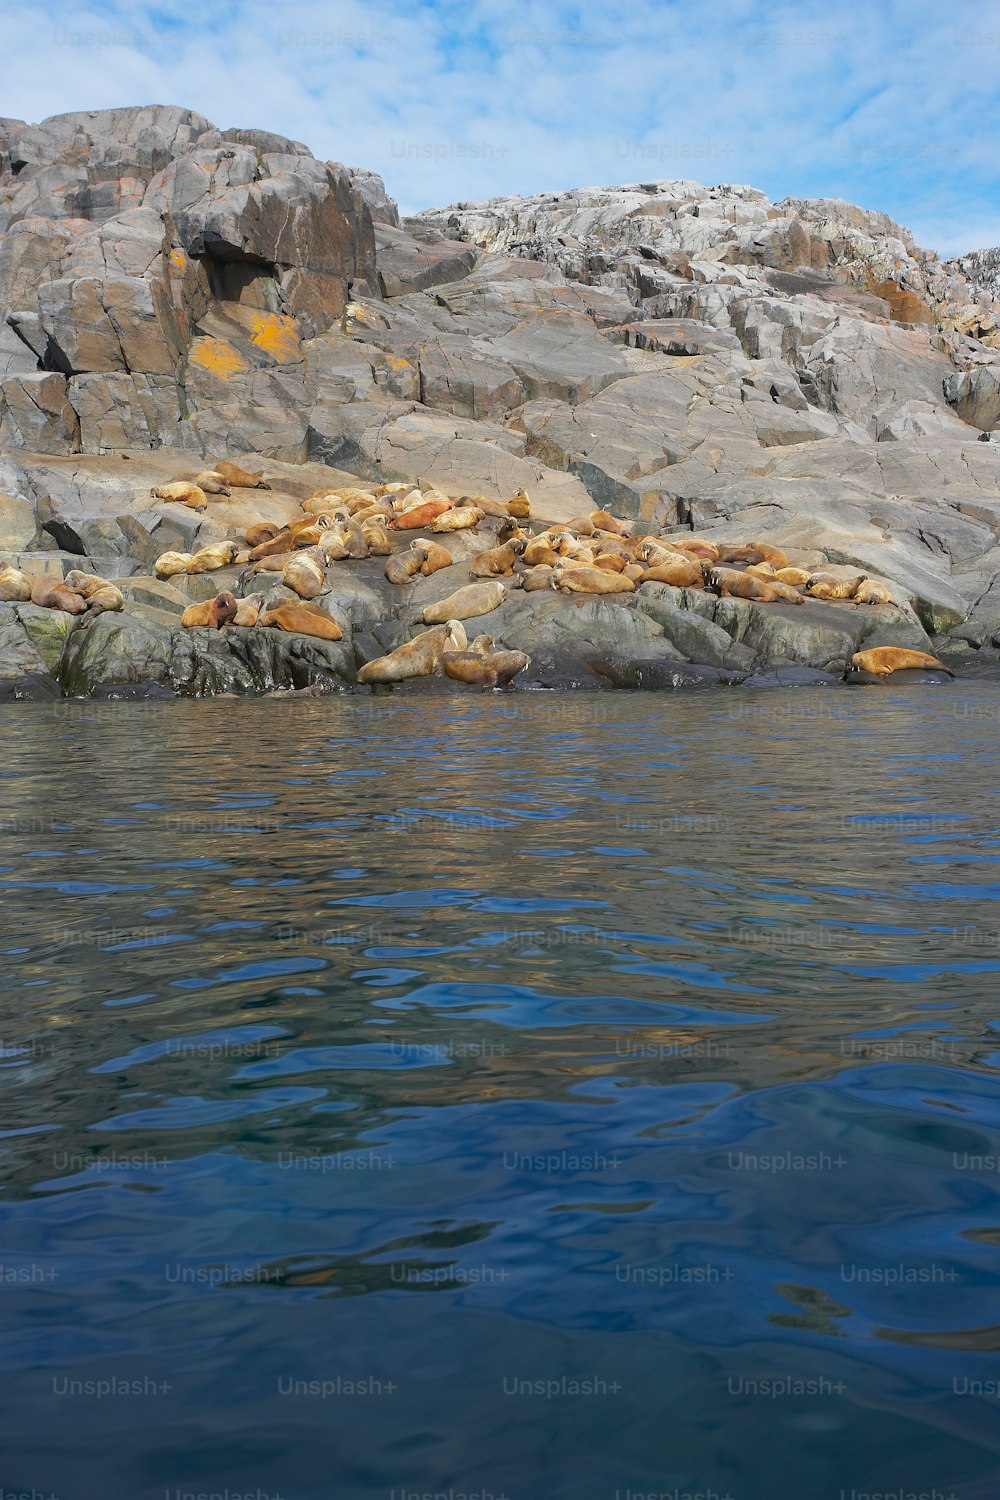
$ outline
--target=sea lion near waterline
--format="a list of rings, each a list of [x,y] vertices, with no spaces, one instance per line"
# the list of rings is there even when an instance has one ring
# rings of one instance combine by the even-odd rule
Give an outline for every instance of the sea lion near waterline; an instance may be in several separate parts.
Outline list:
[[[184,611],[181,617],[181,625],[186,628],[208,628],[219,629],[235,620],[238,609],[236,598],[227,590],[223,590],[215,598],[190,605]]]
[[[507,686],[517,674],[530,664],[530,658],[525,652],[506,650],[493,650],[490,637],[480,637],[465,651],[442,653],[442,665],[445,675],[452,679],[487,690]],[[487,647],[482,642],[490,642]]]
[[[504,602],[506,591],[504,584],[498,580],[481,580],[458,589],[443,599],[430,604],[424,608],[422,618],[425,625],[435,625],[456,620],[464,620],[490,613]]]
[[[342,629],[333,616],[315,604],[283,600],[266,606],[260,613],[258,625],[264,628],[275,628],[291,633],[296,633],[333,641],[340,641],[343,637]]]
[[[0,602],[27,602],[31,597],[32,582],[29,577],[15,568],[9,563],[0,564]]]
[[[927,653],[913,649],[884,646],[858,651],[851,657],[850,667],[882,678],[899,671],[932,669],[945,672],[952,678],[956,674],[938,659]]]
[[[446,651],[464,651],[469,643],[462,622],[451,620],[423,632],[387,655],[369,662],[359,671],[357,679],[359,684],[398,682],[433,675],[440,669],[442,655]]]

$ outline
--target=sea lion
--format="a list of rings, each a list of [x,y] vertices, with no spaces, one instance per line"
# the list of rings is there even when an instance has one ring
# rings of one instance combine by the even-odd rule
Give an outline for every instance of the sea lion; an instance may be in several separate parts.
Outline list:
[[[403,584],[409,582],[421,569],[423,559],[419,551],[409,550],[397,554],[388,558],[384,570],[386,579],[393,584]]]
[[[504,584],[498,580],[473,583],[460,588],[445,598],[428,605],[423,610],[423,622],[428,625],[442,624],[448,621],[469,619],[492,612],[504,602],[506,591]]]
[[[515,675],[530,665],[530,658],[524,652],[503,650],[493,651],[491,641],[489,647],[483,648],[480,642],[489,641],[489,637],[480,637],[467,651],[446,652],[442,654],[441,663],[445,675],[452,679],[487,690],[508,685]]]
[[[635,583],[640,582],[645,575],[646,570],[642,564],[632,562],[626,565],[623,576]]]
[[[617,536],[630,535],[630,528],[626,522],[619,520],[604,510],[596,510],[588,515],[588,520],[595,530],[605,531]]]
[[[828,574],[812,574],[804,586],[806,594],[812,598],[827,600],[844,600],[853,598],[858,586],[866,580],[866,575],[858,575],[850,579],[838,578]]]
[[[853,596],[853,602],[857,605],[877,606],[882,605],[895,605],[895,602],[886,586],[874,580],[864,579],[857,587]]]
[[[282,582],[291,589],[302,599],[312,600],[325,591],[326,585],[325,558],[318,547],[304,552],[298,552],[289,557],[282,568]]]
[[[259,521],[251,524],[245,531],[245,539],[251,549],[273,540],[285,528],[273,521]]]
[[[773,602],[777,596],[771,586],[771,581],[755,577],[751,574],[726,567],[713,566],[707,563],[703,565],[704,575],[721,597],[737,597],[765,602]]]
[[[593,565],[606,571],[623,574],[626,567],[626,560],[617,553],[601,553],[594,557]]]
[[[200,511],[207,509],[208,501],[206,493],[196,484],[186,481],[179,481],[155,487],[151,491],[152,496],[170,502],[183,504],[189,508]]]
[[[236,598],[227,590],[223,590],[215,598],[190,605],[184,611],[181,617],[182,626],[188,628],[208,628],[219,629],[235,620],[238,610]]]
[[[470,578],[479,578],[495,576],[507,576],[514,572],[515,564],[526,548],[526,543],[519,539],[512,539],[505,544],[479,554],[473,559],[469,572]]]
[[[452,510],[451,501],[436,499],[430,499],[396,515],[389,524],[394,530],[421,529],[430,526],[446,513]]]
[[[800,587],[807,583],[810,576],[809,571],[790,566],[776,570],[774,576],[778,581],[796,587]]]
[[[522,520],[530,518],[531,510],[530,499],[525,489],[521,486],[507,504],[507,513],[514,519]]]
[[[721,552],[719,547],[703,539],[697,538],[679,537],[674,535],[659,538],[660,544],[676,550],[685,555],[691,556],[703,561],[714,562],[721,559]]]
[[[852,656],[850,665],[853,669],[870,673],[876,676],[887,676],[897,671],[917,669],[929,669],[942,670],[952,677],[956,674],[938,659],[924,652],[912,649],[884,646],[858,651]]]
[[[222,474],[214,470],[204,470],[196,476],[193,482],[207,494],[219,494],[228,496],[230,491]]]
[[[385,496],[392,496],[406,492],[412,489],[412,484],[404,481],[382,483],[374,486],[372,492],[376,497]]]
[[[580,536],[592,536],[596,529],[588,517],[577,517],[573,518],[560,529],[565,534],[576,534]]]
[[[559,556],[552,544],[552,538],[546,533],[527,541],[523,554],[523,562],[526,567],[532,567],[541,565],[554,566]]]
[[[0,602],[25,602],[31,599],[32,581],[28,576],[16,569],[9,563],[5,563],[0,566]]]
[[[44,575],[31,580],[30,602],[37,606],[61,611],[73,615],[84,614],[87,608],[86,602],[80,593],[68,586],[63,579]]]
[[[431,675],[438,671],[444,651],[464,651],[468,644],[466,632],[460,621],[452,620],[425,631],[387,655],[367,663],[358,673],[357,680],[359,684],[396,682]]]
[[[228,566],[233,563],[239,550],[238,544],[233,539],[208,544],[192,555],[188,570],[190,574],[199,574]]]
[[[340,523],[340,530],[347,548],[347,554],[351,559],[362,560],[368,556],[369,550],[363,529],[359,523],[352,517],[348,521]]]
[[[224,460],[212,465],[212,472],[220,476],[224,483],[235,488],[249,488],[268,489],[272,487],[262,478],[262,470],[250,473],[234,463]]]
[[[771,579],[776,576],[776,571],[772,563],[766,562],[751,564],[746,567],[745,571],[751,575]]]
[[[452,565],[454,560],[451,554],[443,545],[423,539],[418,539],[411,544],[412,548],[420,553],[423,559],[420,569],[423,576],[429,576],[442,569]]]
[[[255,627],[265,606],[265,597],[261,594],[253,594],[241,599],[237,600],[237,613],[229,624],[236,627],[247,628]]]
[[[283,600],[266,606],[261,612],[258,623],[262,628],[276,628],[287,632],[296,633],[333,641],[340,641],[343,637],[342,629],[334,617],[317,605]]]
[[[157,558],[154,564],[154,572],[159,579],[166,579],[175,576],[189,573],[192,560],[192,554],[173,551],[168,551]]]
[[[702,588],[704,584],[703,565],[694,559],[685,559],[677,555],[673,560],[656,564],[648,568],[641,577],[640,585],[651,582],[663,583],[676,587],[685,587]]]
[[[455,507],[474,506],[482,510],[485,516],[504,521],[512,520],[505,503],[486,496],[476,495],[464,495],[454,499]]]
[[[359,507],[352,512],[348,512],[362,527],[367,520],[378,519],[386,523],[392,519],[394,512],[390,504],[384,500],[376,500],[365,506]]]
[[[774,599],[798,605],[804,604],[805,600],[800,590],[790,585],[783,583],[775,577],[762,580],[766,583],[772,594]]]
[[[92,617],[105,612],[121,612],[124,608],[124,595],[118,586],[96,574],[92,574],[79,570],[71,570],[66,576],[65,581],[66,585],[80,595],[86,602],[88,616]]]
[[[430,528],[433,533],[444,533],[477,527],[479,522],[484,518],[483,510],[473,506],[455,507],[439,515]]]
[[[783,550],[766,542],[755,541],[742,544],[721,544],[718,550],[718,560],[727,564],[733,563],[756,564],[763,562],[770,562],[776,570],[788,566],[787,556]]]
[[[607,572],[592,566],[583,565],[568,567],[563,564],[558,571],[556,585],[562,592],[570,592],[590,594],[605,594],[635,591],[635,583],[621,574]]]
[[[280,573],[289,559],[294,555],[290,549],[276,554],[265,556],[253,561],[252,568],[254,574],[260,574],[267,571]]]
[[[391,553],[392,543],[385,521],[380,517],[374,516],[360,523],[363,537],[369,556],[387,556]]]
[[[556,588],[557,571],[553,566],[541,564],[526,570],[520,577],[521,587],[527,592]]]

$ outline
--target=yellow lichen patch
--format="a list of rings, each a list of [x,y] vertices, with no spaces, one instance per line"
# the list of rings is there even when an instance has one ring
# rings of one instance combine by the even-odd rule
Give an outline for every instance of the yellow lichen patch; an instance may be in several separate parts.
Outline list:
[[[190,362],[200,367],[217,378],[225,380],[235,375],[244,373],[251,367],[227,339],[200,336],[193,341],[189,356]]]
[[[280,364],[298,361],[302,358],[297,328],[294,320],[288,316],[270,313],[253,313],[251,319],[251,341]]]
[[[409,361],[402,357],[397,357],[387,353],[386,357],[387,363],[396,370],[412,368]]]
[[[174,266],[182,271],[186,269],[187,265],[187,258],[184,252],[178,249],[175,249],[170,252],[170,258]]]

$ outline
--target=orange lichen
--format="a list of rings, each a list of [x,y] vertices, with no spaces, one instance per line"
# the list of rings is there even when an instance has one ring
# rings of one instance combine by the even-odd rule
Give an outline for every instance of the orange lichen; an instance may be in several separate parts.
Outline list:
[[[248,363],[226,339],[201,336],[196,338],[192,344],[189,357],[191,363],[199,366],[210,374],[225,381],[234,375],[245,373],[249,368]]]
[[[252,342],[280,364],[298,362],[302,358],[297,327],[294,320],[288,316],[271,313],[253,313],[250,325]]]

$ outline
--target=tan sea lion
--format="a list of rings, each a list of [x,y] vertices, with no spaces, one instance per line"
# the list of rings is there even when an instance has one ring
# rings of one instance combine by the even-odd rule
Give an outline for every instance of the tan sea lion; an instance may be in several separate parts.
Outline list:
[[[918,669],[941,669],[954,678],[954,672],[938,659],[924,652],[912,649],[883,646],[855,652],[851,659],[851,668],[880,676],[886,676],[896,671]]]
[[[826,600],[844,600],[853,598],[858,586],[866,580],[866,575],[858,575],[850,579],[838,578],[828,574],[812,574],[804,586],[806,594],[811,598]]]
[[[549,565],[540,564],[526,570],[520,577],[521,587],[527,592],[554,589],[556,585],[557,573],[555,568]]]
[[[503,650],[497,651],[487,648],[476,649],[478,642],[474,642],[472,647],[464,651],[442,653],[441,663],[445,675],[452,679],[488,690],[508,685],[515,675],[530,665],[530,658],[524,652]],[[485,636],[478,641],[490,640]]]
[[[764,562],[751,564],[746,567],[745,571],[751,575],[771,579],[776,576],[776,570],[771,562]]]
[[[446,533],[466,529],[472,529],[477,527],[479,522],[484,518],[483,513],[478,507],[470,506],[453,508],[439,515],[429,529],[435,533]]]
[[[656,564],[648,568],[641,577],[640,584],[655,582],[663,583],[676,587],[702,588],[704,584],[703,565],[694,559],[687,559],[677,556],[673,560]]]
[[[256,626],[265,604],[264,594],[254,594],[241,599],[237,600],[237,612],[230,625],[243,628],[250,628]]]
[[[780,582],[796,587],[800,587],[807,583],[810,576],[809,571],[790,566],[776,571],[774,575]]]
[[[219,494],[227,496],[231,493],[222,474],[213,470],[204,470],[196,476],[193,482],[207,494]]]
[[[200,511],[208,508],[208,498],[204,491],[196,484],[185,481],[179,481],[155,487],[151,491],[152,496],[170,502],[183,504],[189,508]]]
[[[262,478],[262,470],[250,473],[234,463],[224,460],[212,465],[212,471],[220,476],[225,484],[235,488],[251,488],[268,489],[272,487]]]
[[[273,521],[260,521],[252,524],[246,529],[245,540],[250,547],[254,548],[272,540],[285,528]]]
[[[78,570],[71,570],[66,576],[65,581],[66,585],[80,595],[86,602],[88,615],[92,617],[105,612],[122,612],[125,602],[123,593],[117,585],[97,575]]]
[[[358,673],[357,681],[362,684],[373,683],[390,683],[435,674],[439,669],[444,651],[464,651],[468,644],[466,632],[460,621],[452,620],[427,630],[387,655],[367,663]]]
[[[282,569],[282,582],[291,589],[302,599],[311,600],[323,593],[326,587],[325,557],[317,547],[303,552],[297,552],[288,558]]]
[[[506,576],[513,573],[517,560],[525,552],[526,544],[523,540],[514,538],[502,545],[477,555],[473,560],[469,572],[470,578],[481,578],[495,576]]]
[[[157,577],[161,579],[167,579],[171,577],[189,573],[192,560],[192,554],[173,551],[168,551],[157,558],[154,564],[154,570]]]
[[[592,566],[582,565],[567,568],[564,563],[557,572],[557,587],[563,592],[590,594],[605,594],[635,591],[635,585],[632,580],[622,574],[610,573]]]
[[[190,574],[199,574],[229,566],[235,561],[239,548],[235,541],[225,540],[207,545],[192,555],[188,570]]]
[[[703,539],[671,535],[659,538],[660,543],[676,550],[686,555],[695,557],[703,561],[714,562],[721,559],[721,552],[719,547]]]
[[[394,555],[388,558],[384,570],[386,579],[393,584],[403,584],[408,582],[420,571],[423,559],[421,554],[414,550],[408,550]]]
[[[46,576],[41,576],[31,579],[30,602],[37,606],[50,609],[59,610],[72,615],[84,614],[88,606],[82,595],[67,585],[63,579]]]
[[[507,512],[513,519],[524,520],[530,518],[531,512],[531,506],[530,499],[525,489],[521,486],[506,506]]]
[[[630,528],[627,522],[617,519],[605,510],[596,510],[587,517],[593,529],[609,532],[614,535],[623,536],[630,534]]]
[[[506,504],[490,497],[478,495],[462,495],[454,500],[454,505],[458,507],[467,506],[474,506],[482,510],[486,516],[502,520],[511,520]]]
[[[360,523],[364,541],[369,556],[387,556],[391,554],[392,542],[385,521],[380,517],[374,516]]]
[[[857,587],[853,596],[853,602],[857,605],[879,606],[896,604],[885,585],[870,579],[864,579]]]
[[[231,592],[223,590],[215,598],[190,605],[184,611],[181,617],[182,626],[188,628],[201,628],[205,627],[219,629],[235,620],[238,609],[237,602]]]
[[[430,576],[437,571],[452,565],[454,560],[452,554],[441,544],[423,539],[418,539],[411,544],[413,549],[419,552],[423,559],[420,570],[423,576]]]
[[[593,566],[615,573],[624,573],[626,566],[626,561],[620,554],[600,553],[594,558]]]
[[[342,630],[335,618],[317,605],[283,600],[269,605],[261,611],[258,623],[262,628],[276,628],[287,632],[308,635],[316,638],[337,641],[343,638]]]
[[[742,571],[705,563],[703,567],[704,576],[721,597],[737,597],[765,602],[773,602],[777,596],[771,586],[771,580],[764,580]]]
[[[32,581],[28,576],[16,569],[9,563],[5,563],[0,566],[0,602],[25,602],[31,599]]]
[[[773,577],[762,580],[766,583],[775,599],[799,605],[806,603],[804,597],[800,590]]]
[[[287,561],[295,554],[290,550],[260,558],[252,562],[252,569],[255,574],[260,574],[267,571],[281,573]]]
[[[551,537],[547,534],[543,534],[526,542],[523,557],[525,567],[532,567],[540,565],[554,566],[560,554],[553,548]]]
[[[504,584],[498,580],[473,583],[460,588],[445,598],[428,605],[423,609],[423,622],[428,625],[442,624],[448,621],[469,619],[492,612],[504,602],[506,591]]]

